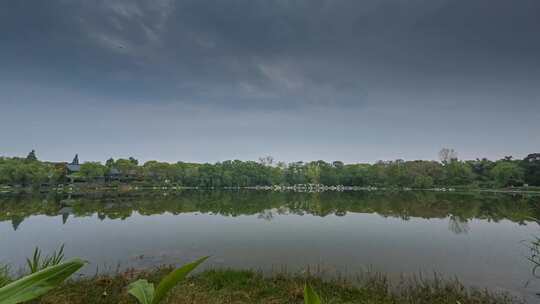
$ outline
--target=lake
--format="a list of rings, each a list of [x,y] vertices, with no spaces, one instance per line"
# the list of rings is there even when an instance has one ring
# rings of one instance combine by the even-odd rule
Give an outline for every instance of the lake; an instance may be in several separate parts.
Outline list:
[[[531,218],[540,218],[540,197],[473,193],[401,192],[334,192],[310,193],[255,191],[191,191],[176,193],[148,193],[108,194],[78,197],[31,196],[0,196],[0,262],[22,267],[36,245],[49,253],[64,242],[67,256],[79,256],[91,262],[83,271],[88,274],[132,267],[143,268],[164,264],[181,263],[206,255],[213,255],[206,267],[252,268],[269,273],[286,271],[296,273],[308,270],[326,276],[353,277],[368,270],[382,272],[397,280],[402,275],[419,275],[430,277],[436,272],[449,278],[456,277],[467,285],[505,291],[531,299],[540,289],[540,281],[533,278],[527,256],[529,252],[523,241],[540,234],[540,227]]]

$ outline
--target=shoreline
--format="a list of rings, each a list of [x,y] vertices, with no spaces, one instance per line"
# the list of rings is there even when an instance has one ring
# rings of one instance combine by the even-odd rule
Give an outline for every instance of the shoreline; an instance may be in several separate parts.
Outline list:
[[[24,187],[0,186],[0,195],[5,194],[50,194],[54,193],[58,194],[79,195],[117,192],[117,193],[140,192],[155,192],[159,191],[170,192],[179,192],[187,190],[212,191],[224,191],[241,190],[260,191],[283,192],[303,192],[307,193],[326,192],[360,192],[364,191],[397,192],[416,191],[437,192],[460,193],[490,193],[513,194],[525,194],[540,195],[540,187],[520,188],[495,188],[456,187],[450,186],[430,188],[385,187],[359,186],[347,186],[339,185],[335,186],[317,185],[305,185],[283,186],[279,185],[267,186],[241,187],[192,187],[162,184],[156,185],[120,184],[121,185],[90,184],[73,184],[65,186],[63,185],[58,186],[37,188],[33,187]]]
[[[524,299],[502,292],[466,287],[457,280],[442,279],[436,276],[430,279],[417,278],[404,279],[396,284],[391,283],[384,274],[371,274],[355,281],[341,279],[324,280],[319,277],[307,275],[280,274],[265,276],[258,272],[249,270],[222,270],[210,269],[198,273],[190,277],[173,289],[166,303],[198,303],[202,304],[219,303],[303,303],[303,287],[307,281],[320,295],[324,303],[368,303],[395,304],[399,303],[432,304],[480,303],[501,304],[509,304],[526,303]],[[66,282],[43,297],[35,303],[53,303],[57,304],[70,303],[135,303],[126,290],[127,285],[138,279],[146,279],[152,282],[158,282],[171,268],[161,267],[150,271],[138,271],[132,270],[111,275],[97,275],[90,277],[82,277]]]

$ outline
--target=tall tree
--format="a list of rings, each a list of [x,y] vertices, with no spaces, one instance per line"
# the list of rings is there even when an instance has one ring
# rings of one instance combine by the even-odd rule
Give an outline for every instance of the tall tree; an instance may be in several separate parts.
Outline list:
[[[540,153],[533,153],[524,158],[521,164],[524,169],[525,179],[525,183],[536,186],[540,186]]]
[[[524,174],[523,170],[517,163],[511,162],[504,160],[499,161],[491,171],[491,172],[498,186],[502,187],[513,186],[519,186],[523,184],[523,180]]]
[[[88,180],[92,180],[96,179],[103,178],[105,174],[107,168],[104,166],[99,162],[84,162],[86,163],[82,164],[80,170],[80,174]]]
[[[38,160],[36,155],[35,150],[30,151],[26,158],[27,161],[36,161]]]
[[[129,157],[129,160],[133,165],[137,166],[139,164],[138,160],[133,157]]]
[[[112,158],[110,158],[106,161],[105,166],[109,168],[109,169],[113,167],[115,163],[115,160]]]
[[[442,163],[446,165],[447,164],[458,159],[458,155],[456,151],[454,149],[448,148],[444,148],[440,150],[439,154],[439,158]]]
[[[450,186],[461,185],[466,185],[470,184],[473,180],[474,175],[473,174],[470,165],[465,162],[457,161],[452,161],[444,166],[445,176],[445,184]]]

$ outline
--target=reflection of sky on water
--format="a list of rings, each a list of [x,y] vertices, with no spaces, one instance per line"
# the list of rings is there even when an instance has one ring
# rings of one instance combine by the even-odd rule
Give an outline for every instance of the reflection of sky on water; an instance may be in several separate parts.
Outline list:
[[[24,258],[37,245],[49,252],[63,242],[69,255],[80,256],[93,263],[86,271],[90,273],[97,269],[115,269],[117,265],[143,267],[187,261],[203,255],[213,255],[209,265],[218,267],[253,268],[268,271],[288,270],[301,271],[308,266],[329,273],[351,275],[370,268],[397,277],[402,273],[439,272],[448,276],[456,276],[466,283],[522,293],[530,293],[534,285],[523,288],[530,275],[530,264],[525,260],[526,248],[519,242],[538,232],[538,225],[519,225],[505,219],[496,223],[477,219],[467,221],[454,216],[441,219],[422,219],[413,217],[406,221],[398,218],[369,214],[348,212],[345,216],[330,215],[324,217],[290,214],[286,210],[269,209],[257,215],[225,216],[196,213],[170,214],[144,216],[136,212],[124,220],[99,219],[96,215],[88,217],[71,217],[63,224],[62,216],[30,216],[15,232],[9,222],[0,222],[0,242],[2,246],[0,260],[23,266]]]

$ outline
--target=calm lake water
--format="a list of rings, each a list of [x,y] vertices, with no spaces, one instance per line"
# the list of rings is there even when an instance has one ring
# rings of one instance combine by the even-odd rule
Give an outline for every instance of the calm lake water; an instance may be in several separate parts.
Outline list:
[[[308,268],[326,275],[353,276],[369,269],[386,273],[392,278],[421,273],[428,277],[436,272],[448,277],[455,276],[468,285],[506,291],[531,299],[540,289],[540,282],[531,275],[531,264],[526,260],[528,250],[522,241],[540,234],[540,228],[530,217],[540,218],[540,197],[500,195],[421,192],[370,192],[280,193],[260,191],[187,191],[168,195],[160,193],[61,198],[51,197],[0,197],[0,262],[22,267],[36,245],[49,252],[65,242],[67,256],[80,256],[91,262],[84,272],[113,271],[120,267],[147,267],[188,261],[204,255],[213,255],[206,267],[252,268],[268,272],[301,272]]]

